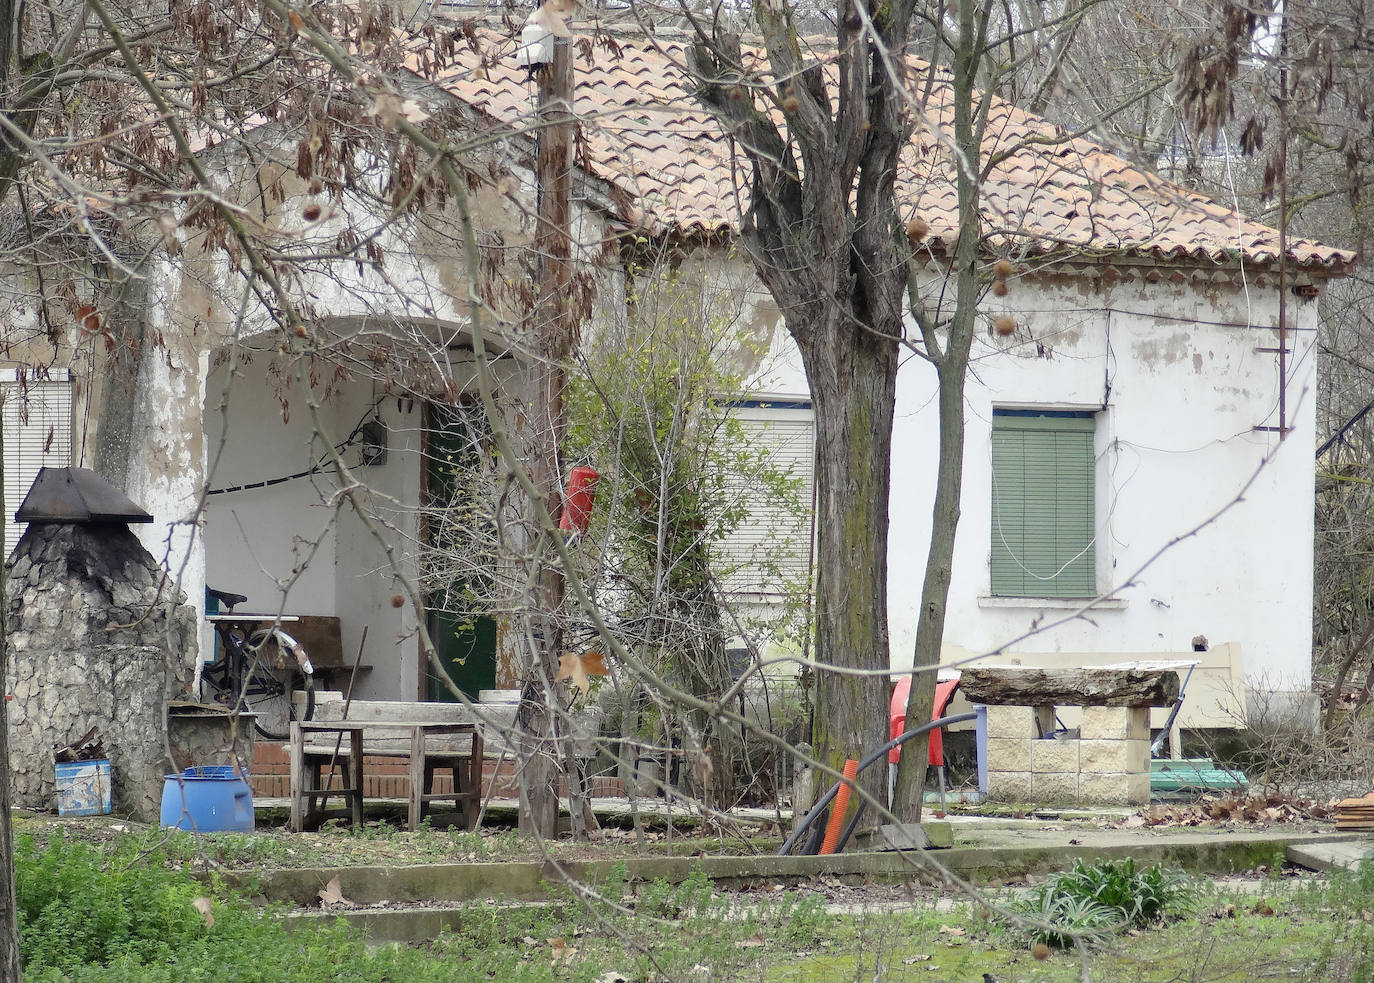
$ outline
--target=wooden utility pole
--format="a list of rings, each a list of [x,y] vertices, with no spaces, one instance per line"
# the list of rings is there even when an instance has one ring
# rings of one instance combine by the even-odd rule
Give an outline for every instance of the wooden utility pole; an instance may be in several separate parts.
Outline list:
[[[529,332],[533,358],[529,427],[531,476],[545,507],[556,520],[562,500],[560,453],[567,427],[565,402],[566,361],[572,351],[575,328],[568,301],[571,278],[570,212],[572,131],[572,66],[570,38],[554,38],[552,63],[541,66],[538,77],[536,177],[538,189],[537,225],[534,242],[539,272],[538,292]],[[531,655],[517,718],[521,741],[519,826],[523,833],[551,837],[556,833],[558,809],[557,785],[560,769],[557,737],[559,726],[555,679],[562,647],[561,615],[565,581],[555,553],[546,542],[534,558],[539,567],[528,632]]]

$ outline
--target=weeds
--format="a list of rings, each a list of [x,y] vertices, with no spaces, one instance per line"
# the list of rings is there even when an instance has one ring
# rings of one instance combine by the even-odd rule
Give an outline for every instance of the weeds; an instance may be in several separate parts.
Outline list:
[[[1184,873],[1166,871],[1157,865],[1138,872],[1133,857],[1119,861],[1104,861],[1088,866],[1078,859],[1072,869],[1049,878],[1022,906],[1023,912],[1053,926],[1036,930],[1035,939],[1062,948],[1073,946],[1075,938],[1098,939],[1119,927],[1152,925],[1168,915],[1183,914],[1194,909],[1197,891]]]

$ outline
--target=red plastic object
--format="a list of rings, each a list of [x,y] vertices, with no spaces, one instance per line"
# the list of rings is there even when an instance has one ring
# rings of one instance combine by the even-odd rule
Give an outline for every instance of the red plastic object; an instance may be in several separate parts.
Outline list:
[[[905,675],[896,683],[890,703],[890,738],[896,738],[906,731],[906,709],[910,691],[911,675]],[[931,720],[945,715],[947,707],[959,685],[958,678],[937,682]],[[929,733],[928,760],[930,767],[944,767],[942,729],[936,728]],[[895,764],[900,760],[901,746],[889,750],[888,761]]]
[[[559,526],[561,530],[585,533],[588,527],[595,497],[595,487],[599,479],[599,474],[595,469],[588,467],[576,467],[571,470],[565,497],[565,503],[560,520]]]
[[[834,853],[841,833],[849,803],[853,781],[857,776],[859,761],[847,758],[843,768],[844,781],[840,783],[832,809],[826,831],[820,851],[820,855],[829,855]]]

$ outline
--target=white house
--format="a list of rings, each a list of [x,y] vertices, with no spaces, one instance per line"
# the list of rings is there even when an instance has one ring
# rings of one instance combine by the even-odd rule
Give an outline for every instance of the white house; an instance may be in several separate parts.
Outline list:
[[[964,495],[944,651],[950,663],[991,653],[999,661],[1061,665],[1166,658],[1201,659],[1185,722],[1199,727],[1232,724],[1246,686],[1302,703],[1310,698],[1315,297],[1326,279],[1348,271],[1351,253],[1291,239],[1284,274],[1287,327],[1280,342],[1277,233],[1149,175],[1082,139],[1059,139],[1051,125],[998,103],[987,148],[1014,149],[984,187],[984,241],[988,259],[1012,262],[1007,294],[981,299],[987,330],[976,342],[968,389]],[[250,596],[254,607],[339,619],[342,651],[350,661],[367,628],[370,667],[359,692],[373,699],[433,696],[382,548],[341,503],[307,413],[306,392],[271,345],[253,352],[252,333],[270,320],[222,267],[191,262],[166,266],[147,307],[169,345],[146,365],[128,491],[159,518],[144,539],[196,596],[205,583]],[[619,37],[619,52],[589,47],[575,59],[582,144],[574,226],[578,259],[595,291],[595,318],[620,317],[627,274],[615,244],[625,235],[677,243],[684,280],[727,295],[747,327],[773,347],[743,418],[803,469],[809,457],[809,391],[771,298],[729,243],[749,187],[718,124],[694,105],[678,71],[680,40]],[[326,422],[387,516],[390,540],[413,572],[432,466],[448,440],[443,407],[473,396],[460,248],[439,209],[387,237],[388,274],[362,269],[352,283],[333,274],[301,284],[336,357],[315,367],[312,388]],[[477,53],[457,44],[433,84],[415,83],[418,100],[460,109],[467,125],[503,135],[500,148],[483,150],[511,178],[477,194],[479,219],[496,252],[529,237],[533,191],[527,121],[531,97],[508,42],[490,38],[503,56],[480,66]],[[909,665],[929,531],[937,432],[933,373],[913,354],[901,369],[894,443],[889,599],[894,670]],[[931,228],[919,251],[933,304],[952,233],[953,193],[944,146],[927,129],[916,136],[901,185],[907,208]],[[62,459],[62,443],[15,441],[34,425],[6,415],[6,476]],[[303,182],[283,172],[284,197],[273,216],[294,234],[331,237],[330,215],[302,225]],[[486,674],[470,684],[513,683],[496,627],[465,642]],[[805,518],[771,516],[731,542],[739,557],[776,521],[805,524]],[[737,583],[740,603],[766,607],[775,600],[764,583]],[[937,82],[930,115],[948,114]],[[806,572],[805,542],[787,562]],[[193,508],[206,483],[211,491],[202,517]],[[992,328],[1002,314],[1015,322],[1009,335]],[[77,419],[76,434],[97,429],[94,418]],[[419,367],[413,352],[441,353]],[[519,358],[499,369],[514,380]]]

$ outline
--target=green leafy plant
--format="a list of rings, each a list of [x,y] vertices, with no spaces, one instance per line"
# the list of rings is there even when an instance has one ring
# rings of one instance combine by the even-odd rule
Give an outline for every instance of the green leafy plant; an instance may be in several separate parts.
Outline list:
[[[1118,861],[1103,861],[1090,865],[1076,860],[1072,869],[1052,876],[1020,906],[1024,913],[1051,926],[1034,930],[1036,939],[1060,947],[1071,946],[1076,938],[1095,939],[1126,925],[1143,926],[1157,922],[1168,915],[1185,913],[1194,907],[1197,895],[1196,887],[1183,872],[1165,870],[1157,865],[1138,872],[1133,857]]]

